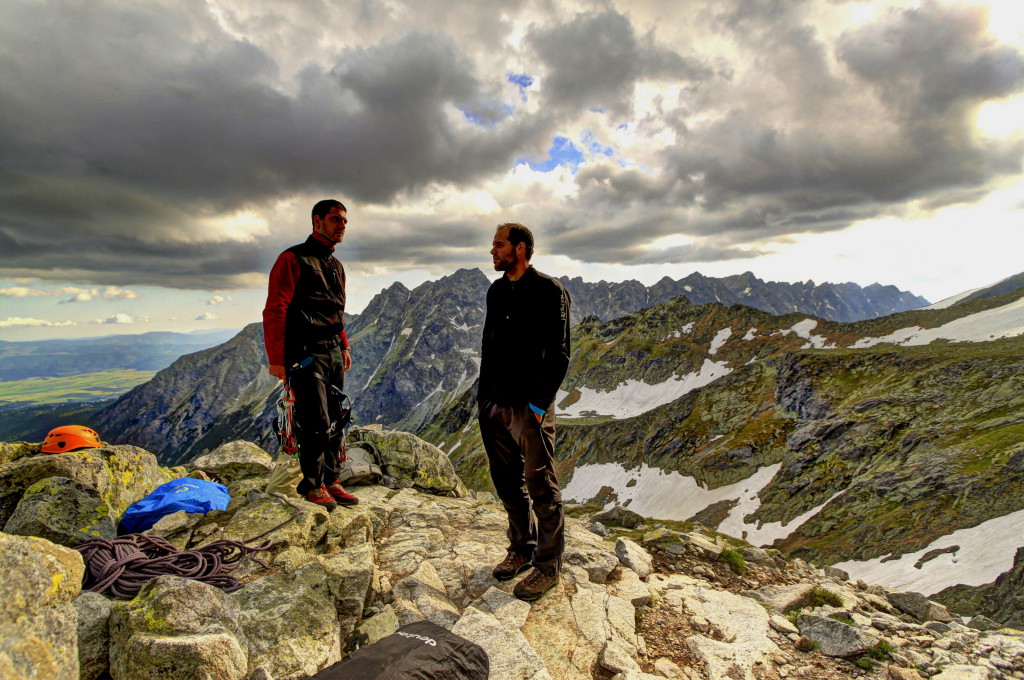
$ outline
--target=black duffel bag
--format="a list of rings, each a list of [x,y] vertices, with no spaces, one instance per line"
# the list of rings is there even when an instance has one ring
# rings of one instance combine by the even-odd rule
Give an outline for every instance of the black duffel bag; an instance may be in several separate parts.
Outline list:
[[[406,625],[391,635],[355,651],[346,659],[320,671],[308,680],[486,680],[489,676],[489,659],[483,648],[431,622],[422,621]]]

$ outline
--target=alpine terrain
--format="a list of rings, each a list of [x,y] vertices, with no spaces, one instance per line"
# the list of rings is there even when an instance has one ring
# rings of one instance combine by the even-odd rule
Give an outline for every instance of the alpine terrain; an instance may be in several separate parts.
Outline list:
[[[378,450],[384,484],[352,487],[360,504],[330,512],[299,497],[264,493],[273,461],[266,451],[247,441],[232,441],[179,467],[162,467],[150,452],[128,444],[57,454],[41,454],[38,444],[0,443],[0,567],[6,577],[0,582],[0,672],[6,680],[136,680],[142,678],[249,680],[299,680],[342,661],[359,648],[405,632],[399,627],[427,620],[480,647],[487,656],[489,680],[780,680],[784,678],[902,680],[974,678],[1017,680],[1024,674],[1024,633],[980,615],[957,622],[946,607],[915,592],[872,584],[716,533],[695,523],[648,520],[626,508],[570,507],[561,580],[532,605],[511,596],[514,581],[499,582],[490,574],[506,547],[504,510],[489,493],[468,491],[444,452],[412,435],[371,426],[350,434]],[[121,513],[166,481],[183,477],[190,486],[220,479],[232,499],[224,510],[167,513],[143,534],[115,535]],[[446,678],[469,677],[450,667]]]
[[[695,304],[685,296],[604,321],[577,291],[575,309],[587,315],[574,329],[572,362],[560,396],[559,471],[566,499],[624,504],[645,516],[696,521],[709,528],[821,564],[838,564],[856,577],[933,594],[952,586],[981,587],[1011,570],[1018,541],[1009,530],[1024,512],[1022,430],[1024,290],[1017,290],[845,324],[799,312],[777,315],[745,305]],[[381,292],[348,327],[356,361],[345,388],[354,399],[356,420],[416,432],[450,455],[460,476],[474,489],[490,488],[474,417],[474,389],[487,278],[477,270],[464,270],[411,291],[398,283]],[[254,323],[226,345],[184,358],[97,415],[96,428],[114,442],[144,446],[166,465],[182,464],[230,439],[243,438],[272,450],[271,420],[277,387],[265,372],[260,326]],[[981,606],[979,593],[956,591],[964,612]]]

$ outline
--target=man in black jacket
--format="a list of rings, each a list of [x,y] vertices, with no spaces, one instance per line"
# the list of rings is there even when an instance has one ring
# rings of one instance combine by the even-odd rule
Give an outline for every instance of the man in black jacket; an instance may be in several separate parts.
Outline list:
[[[486,319],[483,333],[478,401],[479,424],[490,467],[491,478],[509,518],[507,557],[491,572],[497,580],[509,580],[532,565],[534,569],[514,589],[515,596],[528,602],[539,598],[557,583],[564,543],[563,515],[560,491],[553,467],[555,432],[555,396],[568,368],[570,347],[569,322],[570,297],[558,280],[539,272],[529,264],[534,244],[532,232],[521,224],[509,223],[498,227],[490,250],[495,270],[505,272],[488,290]]]

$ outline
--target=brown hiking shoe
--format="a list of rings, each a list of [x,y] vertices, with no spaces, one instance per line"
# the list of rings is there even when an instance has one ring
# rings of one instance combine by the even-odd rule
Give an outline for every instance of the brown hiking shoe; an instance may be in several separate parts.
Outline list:
[[[336,481],[326,486],[326,489],[338,504],[348,506],[359,504],[359,499],[355,496],[346,492],[343,486],[340,482]]]
[[[551,576],[547,575],[535,568],[521,581],[516,585],[513,591],[514,596],[523,601],[531,602],[536,600],[558,583],[559,579],[557,572]]]
[[[307,494],[306,499],[310,502],[321,506],[329,511],[333,511],[337,507],[337,503],[324,485],[322,485]]]
[[[492,570],[492,576],[499,581],[506,581],[514,577],[529,567],[531,563],[530,559],[517,553],[512,552],[508,552],[506,558]]]

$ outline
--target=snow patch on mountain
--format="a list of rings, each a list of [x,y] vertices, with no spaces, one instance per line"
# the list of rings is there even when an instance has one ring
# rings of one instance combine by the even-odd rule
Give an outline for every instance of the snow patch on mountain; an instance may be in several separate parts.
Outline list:
[[[752,326],[746,333],[741,340],[748,341],[752,340],[756,337],[757,328]]]
[[[725,343],[732,334],[732,328],[726,327],[717,332],[710,345],[708,352],[709,355],[714,355]]]
[[[981,287],[969,290],[968,290],[940,301],[930,305],[919,308],[922,310],[938,310],[945,309],[973,294],[984,289],[986,287]]]
[[[717,530],[738,537],[746,536],[746,540],[755,545],[770,545],[777,539],[784,538],[813,516],[832,499],[787,523],[768,523],[760,526],[746,522],[744,518],[760,506],[759,492],[774,478],[781,466],[777,464],[761,468],[751,477],[733,484],[712,489],[705,488],[693,477],[641,464],[639,468],[627,469],[615,462],[577,466],[572,478],[563,490],[563,499],[579,502],[585,502],[595,497],[603,487],[612,487],[618,498],[607,506],[628,504],[630,509],[644,516],[665,519],[686,520],[713,504],[729,500],[737,503]]]
[[[672,339],[676,339],[680,338],[684,334],[689,333],[692,329],[695,322],[690,322],[681,327],[680,329],[671,333],[667,336],[666,340]]]
[[[739,503],[717,529],[724,533],[741,538],[756,546],[770,547],[775,540],[785,538],[797,528],[814,516],[833,500],[846,491],[836,492],[824,502],[787,522],[771,522],[758,525],[745,523],[744,517],[760,508],[761,501],[758,495],[763,485],[755,489],[753,487],[739,499]],[[748,482],[755,477],[747,479]]]
[[[863,337],[850,346],[854,348],[870,347],[882,343],[891,343],[901,345],[925,345],[935,340],[942,339],[958,342],[982,342],[1005,337],[1014,337],[1024,334],[1024,298],[1020,298],[1012,303],[959,318],[936,328],[924,329],[917,326],[899,329],[883,337]]]
[[[732,369],[728,368],[725,362],[714,362],[707,358],[699,371],[675,377],[659,384],[651,385],[639,380],[628,379],[610,391],[600,391],[585,387],[579,387],[580,397],[574,404],[558,410],[558,416],[581,417],[595,414],[621,418],[627,418],[639,415],[654,408],[671,402],[689,392],[730,373]],[[569,394],[560,389],[556,397],[556,404],[560,402]]]
[[[975,586],[993,582],[998,576],[1012,568],[1016,550],[1022,545],[1020,529],[1024,524],[1024,509],[982,523],[974,527],[955,531],[938,539],[919,551],[906,554],[897,559],[884,562],[885,556],[865,561],[846,561],[833,565],[848,572],[853,578],[901,589],[911,589],[927,596],[953,585],[960,584]],[[960,546],[955,552],[941,554],[923,563],[919,569],[915,566],[927,552]]]
[[[976,293],[991,288],[993,288],[1014,277],[1010,276],[1000,280],[993,284],[965,291],[927,306],[919,308],[921,310],[938,310],[945,309]]]
[[[802,348],[834,349],[835,345],[829,342],[825,336],[811,334],[811,331],[818,325],[818,321],[814,319],[805,319],[798,322],[788,329],[780,332],[783,336],[791,332],[809,341]]]

